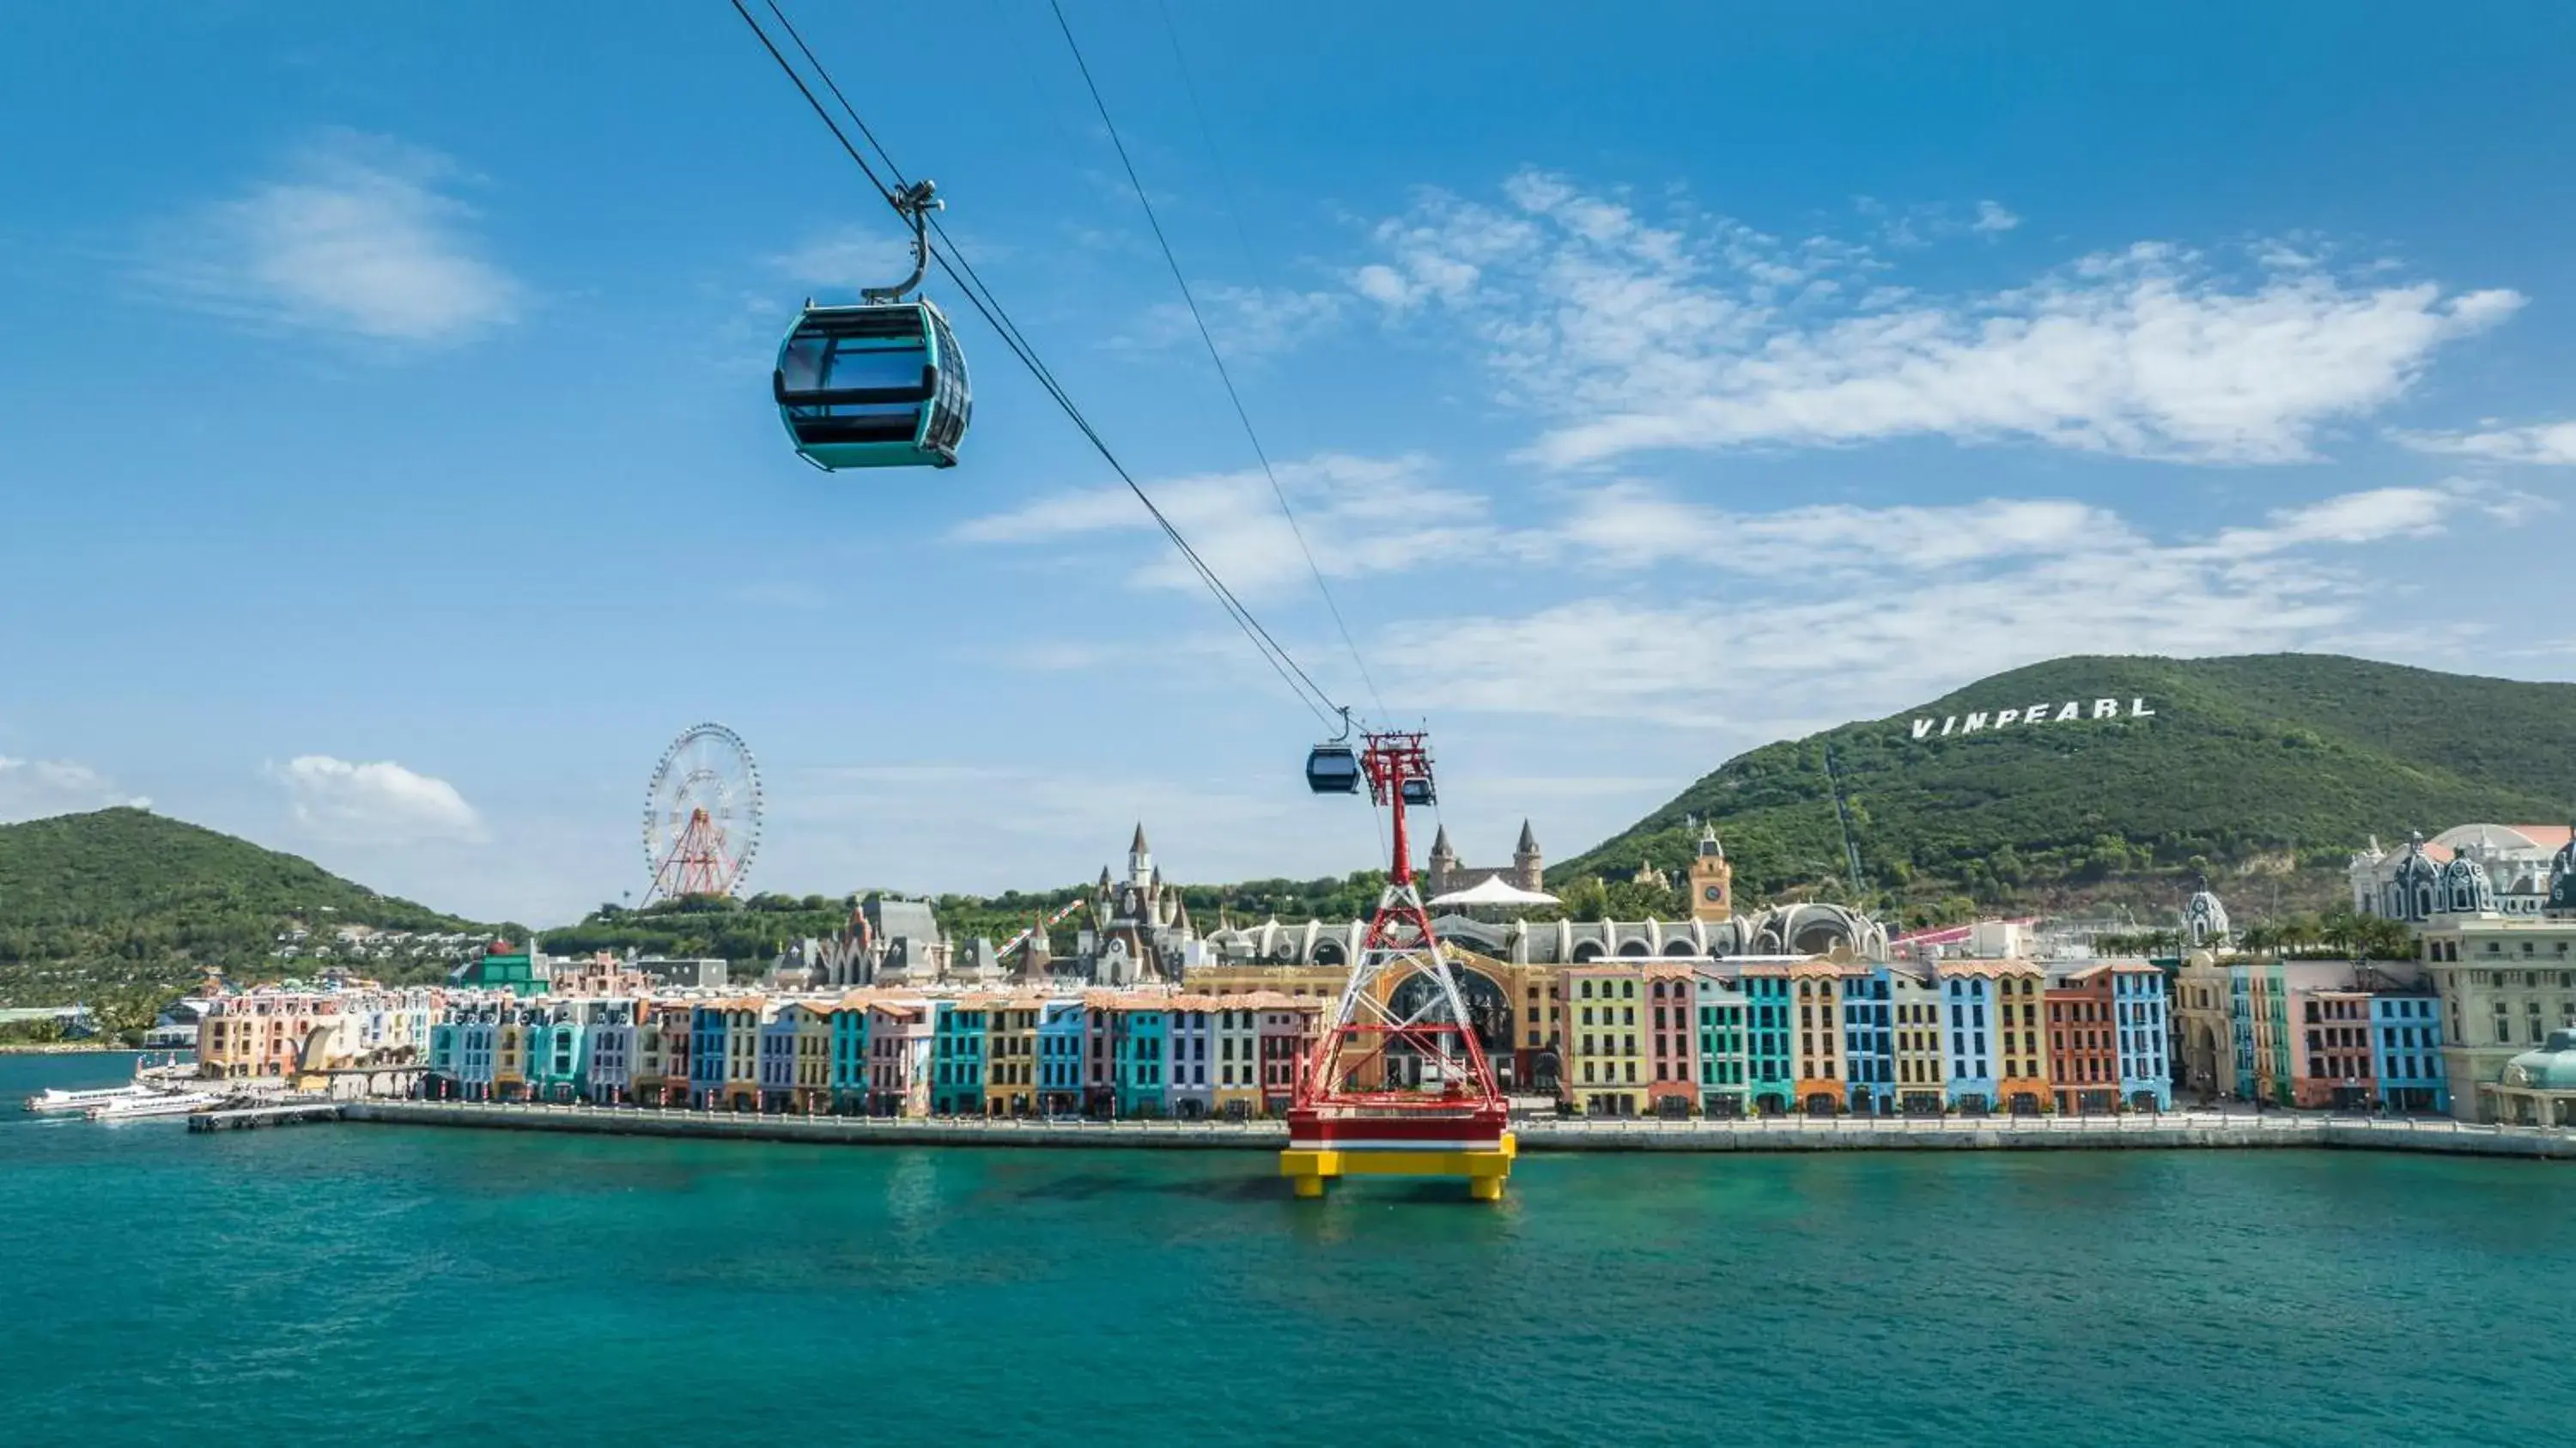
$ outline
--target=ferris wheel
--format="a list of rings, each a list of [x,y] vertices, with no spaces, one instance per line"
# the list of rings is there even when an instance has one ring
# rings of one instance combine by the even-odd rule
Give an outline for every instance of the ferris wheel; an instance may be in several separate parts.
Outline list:
[[[756,763],[743,738],[724,725],[708,721],[685,730],[663,754],[649,784],[642,834],[645,856],[653,879],[644,900],[734,894],[747,874],[759,844],[762,821],[762,794]]]

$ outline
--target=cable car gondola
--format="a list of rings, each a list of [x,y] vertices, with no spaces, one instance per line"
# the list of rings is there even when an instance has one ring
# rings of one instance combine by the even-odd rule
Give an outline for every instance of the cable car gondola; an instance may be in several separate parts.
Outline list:
[[[1311,791],[1318,794],[1357,793],[1360,777],[1360,766],[1355,752],[1347,743],[1329,742],[1314,747],[1310,752],[1306,766],[1306,775]]]
[[[1401,796],[1406,806],[1427,806],[1436,802],[1432,781],[1425,777],[1408,777],[1403,780],[1400,787]]]
[[[898,194],[894,204],[913,226],[915,265],[912,275],[896,287],[865,289],[858,305],[805,306],[781,346],[773,377],[773,397],[799,454],[824,470],[870,467],[953,466],[971,415],[971,390],[963,355],[942,312],[927,299],[904,299],[922,281],[928,258],[923,213],[941,206],[926,179]]]

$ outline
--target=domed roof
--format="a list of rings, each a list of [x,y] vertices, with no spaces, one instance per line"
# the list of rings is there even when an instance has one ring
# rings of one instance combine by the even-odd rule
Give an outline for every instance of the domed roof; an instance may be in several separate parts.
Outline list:
[[[2504,1071],[2505,1083],[2534,1089],[2576,1091],[2576,1029],[2562,1029],[2550,1033],[2543,1047],[2513,1057]]]

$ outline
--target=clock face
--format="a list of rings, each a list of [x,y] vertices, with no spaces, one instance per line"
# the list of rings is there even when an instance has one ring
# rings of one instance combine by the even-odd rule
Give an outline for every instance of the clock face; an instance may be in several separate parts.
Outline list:
[[[1710,902],[1722,901],[1724,892],[1719,886],[1709,885],[1703,889],[1703,898]]]

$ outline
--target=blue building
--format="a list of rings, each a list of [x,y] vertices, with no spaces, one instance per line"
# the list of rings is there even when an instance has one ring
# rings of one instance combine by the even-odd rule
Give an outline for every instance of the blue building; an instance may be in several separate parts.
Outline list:
[[[758,1026],[756,1072],[760,1108],[764,1111],[785,1111],[794,1104],[796,1078],[798,1026],[791,1011],[783,1010]]]
[[[1159,1010],[1121,1010],[1111,1012],[1116,1110],[1121,1117],[1167,1115],[1166,1074],[1168,1055],[1169,1023],[1167,1013]]]
[[[2447,1113],[2451,1105],[2443,1058],[2443,1031],[2438,1000],[2434,994],[2383,992],[2371,996],[2369,1023],[2373,1071],[2379,1086],[2380,1104],[2392,1110]]]
[[[1750,1019],[1747,1034],[1747,1068],[1749,1097],[1755,1112],[1770,1114],[1785,1113],[1795,1109],[1796,1066],[1792,1051],[1791,1020],[1791,984],[1785,972],[1747,970],[1742,981]]]
[[[1886,965],[1878,965],[1865,977],[1846,977],[1843,984],[1844,1053],[1848,1091],[1847,1107],[1855,1113],[1881,1114],[1892,1111],[1895,1078],[1891,1002],[1891,977]]]
[[[1986,975],[1946,974],[1940,983],[1947,1049],[1946,1100],[1952,1109],[1991,1110],[1995,1107],[1999,1085],[1989,1047],[1988,1026],[1994,999],[1995,981]]]
[[[868,1012],[863,1006],[845,1005],[831,1011],[831,1064],[830,1081],[832,1109],[836,1114],[864,1114],[869,1090]]]
[[[937,1002],[933,1034],[931,1111],[940,1115],[983,1115],[986,1020],[987,1010],[946,1000]]]
[[[2236,1080],[2235,1096],[2245,1100],[2258,1100],[2254,1019],[2252,967],[2241,963],[2228,966],[2230,1002],[2229,1011]]]
[[[2151,964],[2121,964],[2113,967],[2113,989],[2117,1032],[2116,1045],[2121,1101],[2134,1108],[2172,1109],[2167,979],[2162,969]]]
[[[1084,1106],[1083,1060],[1086,1015],[1083,1003],[1078,997],[1049,1000],[1042,1006],[1037,1033],[1039,1110],[1044,1115],[1078,1114]]]
[[[719,1003],[693,1005],[690,1014],[689,1088],[690,1105],[709,1110],[722,1103],[725,1092],[727,1057],[727,1008]]]

